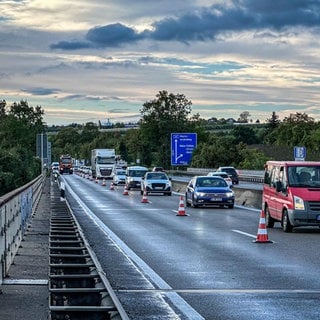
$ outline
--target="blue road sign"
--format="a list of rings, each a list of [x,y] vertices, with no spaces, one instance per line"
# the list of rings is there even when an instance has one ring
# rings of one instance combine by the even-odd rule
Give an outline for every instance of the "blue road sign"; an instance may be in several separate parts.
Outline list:
[[[294,157],[296,161],[302,160],[303,161],[305,160],[306,156],[306,148],[304,147],[295,146],[294,149]]]
[[[171,165],[176,166],[174,165],[179,166],[189,165],[190,164],[193,152],[197,145],[197,134],[195,133],[172,133],[171,136]]]

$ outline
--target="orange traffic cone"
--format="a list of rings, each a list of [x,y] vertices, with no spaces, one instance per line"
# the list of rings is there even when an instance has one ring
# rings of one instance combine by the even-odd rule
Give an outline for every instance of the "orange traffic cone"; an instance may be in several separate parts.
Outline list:
[[[185,213],[184,200],[183,196],[180,196],[179,206],[177,216],[187,216],[186,211]]]
[[[102,186],[106,186],[106,181],[104,177],[102,181]]]
[[[114,190],[114,185],[112,181],[110,185],[110,190]]]
[[[99,183],[99,181],[97,177],[96,177],[95,181],[98,185]]]
[[[143,196],[141,200],[141,203],[149,203],[148,199],[147,198],[147,194],[146,189],[144,189]]]
[[[128,189],[126,184],[124,187],[123,195],[129,195]]]
[[[273,242],[268,239],[267,228],[266,229],[265,213],[263,209],[261,212],[259,223],[259,226],[256,239],[254,242],[257,243],[271,243]]]

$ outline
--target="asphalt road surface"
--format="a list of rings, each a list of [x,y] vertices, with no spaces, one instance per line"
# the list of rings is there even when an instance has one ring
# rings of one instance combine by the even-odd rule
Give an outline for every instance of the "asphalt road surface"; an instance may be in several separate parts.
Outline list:
[[[305,228],[295,229],[293,233],[284,233],[277,223],[273,229],[268,229],[268,237],[273,243],[255,243],[259,226],[260,211],[238,207],[233,209],[211,208],[185,208],[185,216],[177,215],[180,201],[179,195],[166,196],[158,195],[148,195],[148,203],[143,203],[140,191],[130,191],[128,195],[123,195],[123,186],[110,191],[110,180],[105,186],[75,175],[64,175],[67,198],[86,236],[111,284],[131,319],[200,319],[227,320],[320,319],[320,266],[320,228]]]

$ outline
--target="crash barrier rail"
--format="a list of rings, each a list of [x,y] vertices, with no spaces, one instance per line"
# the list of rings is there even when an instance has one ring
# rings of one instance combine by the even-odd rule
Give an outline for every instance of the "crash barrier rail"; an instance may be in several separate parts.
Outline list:
[[[259,183],[263,183],[264,177],[264,171],[258,170],[238,170],[239,180],[245,182]],[[172,171],[171,173],[175,174],[184,175],[191,175],[189,176],[198,175],[207,175],[208,172],[212,172],[217,170],[216,169],[204,168],[187,168],[187,170],[185,171]]]
[[[39,201],[43,187],[44,175],[41,175],[29,183],[1,197],[0,198],[0,292],[4,277],[6,276],[16,254],[21,242],[25,231]]]
[[[105,276],[98,263],[93,252],[84,237],[80,227],[76,219],[67,203],[64,199],[65,194],[63,189],[61,189],[62,181],[52,185],[51,196],[51,211],[49,241],[49,299],[50,319],[55,320],[66,319],[89,320],[93,319],[98,320],[106,319],[123,320],[128,318]]]

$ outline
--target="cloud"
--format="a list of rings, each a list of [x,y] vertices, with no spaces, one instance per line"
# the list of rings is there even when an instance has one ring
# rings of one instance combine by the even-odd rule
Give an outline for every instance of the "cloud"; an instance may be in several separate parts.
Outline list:
[[[131,28],[127,27],[119,23],[109,25],[100,27],[96,27],[88,31],[87,36],[86,34],[86,39],[92,43],[98,46],[109,46],[116,47],[124,43],[133,42],[138,40],[142,38],[142,36]]]
[[[23,89],[22,91],[26,93],[32,94],[33,95],[44,96],[58,93],[61,90],[55,89],[46,88],[38,87],[34,87],[36,88]]]
[[[176,41],[186,43],[193,41],[198,41],[215,40],[218,35],[230,32],[249,31],[255,31],[267,29],[276,30],[282,30],[292,27],[303,27],[307,28],[320,26],[320,2],[315,0],[294,0],[286,1],[280,0],[275,3],[268,0],[233,0],[232,5],[226,6],[216,4],[210,7],[206,7],[175,17],[168,17],[155,22],[151,25],[152,29],[146,29],[139,33],[134,29],[119,23],[111,24],[92,28],[87,33],[85,37],[85,41],[62,41],[56,44],[51,45],[52,49],[72,50],[93,47],[118,47],[122,45],[136,42],[145,39],[149,39],[159,41]]]
[[[58,49],[71,50],[86,49],[91,47],[91,44],[83,41],[78,41],[74,40],[76,41],[61,41],[55,44],[51,44],[50,47],[50,49]]]

